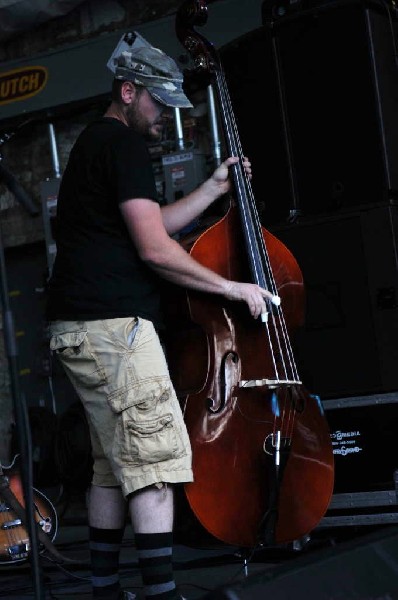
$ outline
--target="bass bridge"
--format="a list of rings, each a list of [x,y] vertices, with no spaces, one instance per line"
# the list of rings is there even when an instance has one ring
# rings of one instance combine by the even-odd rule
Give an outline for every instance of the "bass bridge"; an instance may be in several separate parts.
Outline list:
[[[300,385],[303,383],[299,380],[279,379],[270,379],[264,378],[266,379],[245,380],[241,380],[238,385],[238,386],[242,388],[257,387],[266,387],[269,389],[274,389],[280,386],[287,386],[285,387],[296,385]]]

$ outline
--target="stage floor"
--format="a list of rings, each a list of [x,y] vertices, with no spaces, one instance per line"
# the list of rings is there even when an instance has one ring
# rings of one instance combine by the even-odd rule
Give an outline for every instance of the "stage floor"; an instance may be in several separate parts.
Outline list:
[[[241,549],[227,545],[210,537],[206,540],[196,536],[194,530],[188,543],[177,539],[174,548],[175,577],[181,593],[188,600],[201,598],[243,600],[306,598],[307,600],[336,599],[398,599],[398,527],[389,525],[381,527],[315,530],[306,545],[294,547],[291,543],[281,548],[265,548],[256,550],[250,557],[242,555]],[[61,519],[54,542],[55,547],[63,556],[77,561],[59,566],[48,560],[48,552],[42,552],[39,559],[42,584],[38,585],[38,575],[33,575],[30,562],[9,565],[3,563],[0,568],[1,575],[0,598],[24,600],[32,599],[73,600],[91,598],[88,538],[88,529],[84,521],[76,523]],[[144,599],[131,527],[127,525],[121,555],[121,579],[123,588],[136,594],[137,600]],[[337,583],[340,577],[346,584]],[[365,583],[368,576],[370,583]]]

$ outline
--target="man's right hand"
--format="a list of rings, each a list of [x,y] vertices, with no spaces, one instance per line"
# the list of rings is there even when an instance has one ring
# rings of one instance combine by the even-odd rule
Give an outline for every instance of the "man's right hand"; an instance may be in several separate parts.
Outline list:
[[[275,296],[270,292],[262,288],[256,284],[238,282],[234,281],[228,281],[225,289],[224,296],[229,300],[246,302],[247,305],[251,314],[254,318],[258,318],[259,316],[268,312],[267,306],[267,302],[274,302]]]

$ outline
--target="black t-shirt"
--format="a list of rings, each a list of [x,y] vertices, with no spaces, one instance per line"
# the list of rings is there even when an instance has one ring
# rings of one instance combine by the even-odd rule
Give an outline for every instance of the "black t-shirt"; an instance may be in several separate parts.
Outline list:
[[[48,287],[47,316],[48,320],[91,320],[131,316],[139,316],[151,320],[159,326],[161,319],[160,315],[159,282],[157,275],[141,261],[130,237],[120,211],[119,204],[129,199],[146,198],[159,202],[149,151],[143,138],[117,119],[105,117],[92,123],[81,133],[72,150],[61,183],[57,204],[55,235],[57,253]]]

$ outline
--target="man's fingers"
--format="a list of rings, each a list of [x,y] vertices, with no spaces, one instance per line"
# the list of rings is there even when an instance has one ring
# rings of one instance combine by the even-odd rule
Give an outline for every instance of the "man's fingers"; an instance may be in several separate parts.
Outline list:
[[[261,287],[264,297],[276,306],[279,306],[281,304],[281,300],[280,296],[273,294],[267,290],[266,290],[262,288]]]

